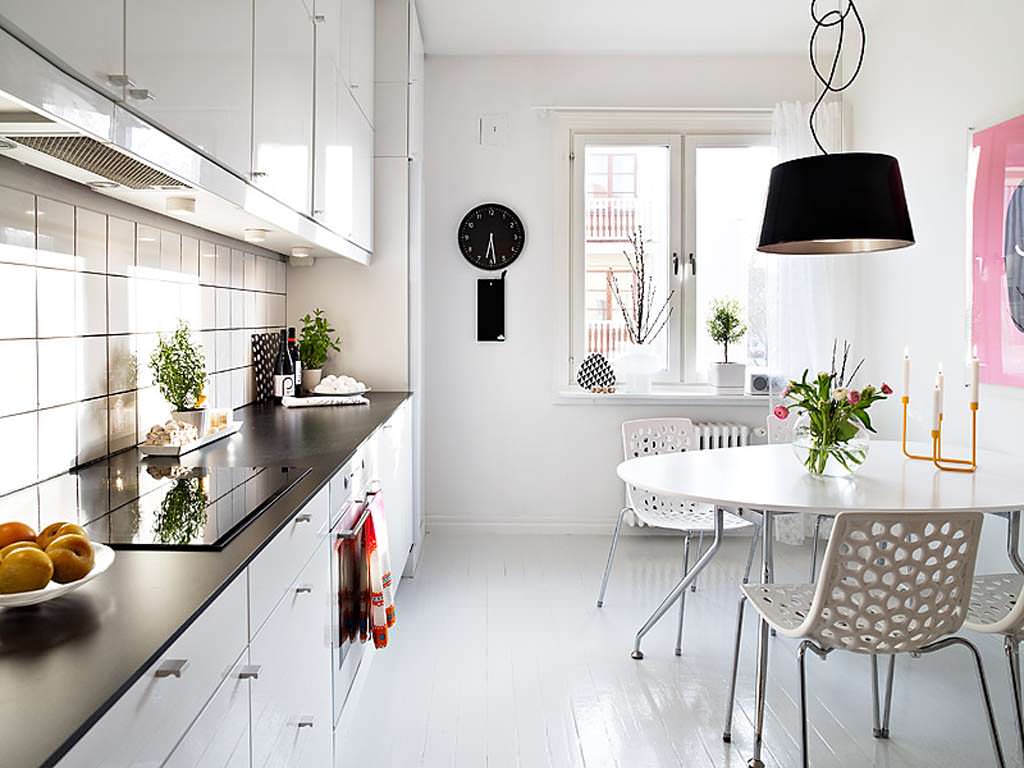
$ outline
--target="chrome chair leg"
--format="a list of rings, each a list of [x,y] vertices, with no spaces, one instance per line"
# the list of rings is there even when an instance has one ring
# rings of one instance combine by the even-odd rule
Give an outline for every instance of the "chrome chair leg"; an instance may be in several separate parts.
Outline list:
[[[703,553],[704,539],[704,532],[702,529],[698,534],[697,560],[699,559]],[[695,593],[697,590],[697,581],[696,577],[690,587],[690,591]]]
[[[722,738],[725,743],[731,743],[731,730],[740,652],[741,647],[744,610],[747,596],[742,595],[738,602],[733,661],[730,678],[730,685],[726,703],[725,722]]]
[[[809,768],[809,741],[806,686],[805,653],[810,650],[824,660],[832,649],[822,649],[810,640],[804,640],[799,646],[797,655],[799,671],[800,703],[801,731],[801,765],[805,768]]]
[[[816,579],[818,557],[820,538],[820,532],[823,515],[819,514],[815,516],[815,520],[813,532],[811,557],[809,579],[809,583],[814,584]]]
[[[753,755],[748,762],[748,768],[764,768],[764,764],[761,758],[763,743],[763,729],[765,710],[768,659],[767,646],[769,639],[769,623],[762,618],[759,622],[758,647],[759,667],[756,680]]]
[[[879,696],[878,667],[878,655],[871,655],[871,662],[873,723],[873,737],[881,739],[888,739],[894,675],[895,655],[889,655],[889,662],[885,694],[884,705],[880,703]]]
[[[749,583],[749,578],[755,556],[762,531],[762,525],[755,526],[745,566],[743,580],[744,584]]]
[[[713,541],[704,554],[700,557],[686,576],[681,579],[673,589],[663,600],[635,635],[633,650],[630,655],[635,660],[642,660],[644,656],[641,650],[642,639],[674,604],[683,591],[687,589],[692,581],[708,564],[714,557],[721,545],[724,521],[724,510],[716,507],[715,514],[715,533]]]
[[[686,591],[684,590],[680,596],[679,601],[679,612],[678,623],[675,647],[674,651],[676,656],[682,656],[682,640],[686,600]],[[690,547],[692,534],[688,533],[684,537],[683,558],[683,564],[682,577],[685,578],[689,571]]]
[[[917,656],[929,653],[955,645],[961,645],[970,651],[974,660],[984,705],[989,724],[991,739],[997,762],[998,768],[1006,768],[1006,763],[1000,741],[989,690],[980,654],[974,644],[962,637],[954,636],[942,639],[923,647],[911,655]]]
[[[1022,687],[1020,657],[1020,645],[1021,639],[1006,635],[1004,639],[1004,646],[1009,666],[1012,694],[1013,694],[1018,735],[1022,752],[1024,755],[1024,712],[1022,698]]]
[[[602,607],[613,561],[620,535],[622,525],[625,514],[631,508],[625,507],[620,510],[613,534],[612,540],[604,571],[599,595],[596,604],[598,608]]]

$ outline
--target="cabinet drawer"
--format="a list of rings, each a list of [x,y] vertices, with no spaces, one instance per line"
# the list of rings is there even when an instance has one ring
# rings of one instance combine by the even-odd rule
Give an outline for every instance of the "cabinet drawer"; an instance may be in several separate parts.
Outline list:
[[[331,663],[330,638],[331,614],[329,541],[324,539],[296,580],[289,585],[288,594],[277,606],[250,644],[250,661],[261,667],[259,679],[252,681],[252,757],[254,766],[329,766],[332,740]]]
[[[113,768],[161,765],[243,652],[246,640],[246,600],[244,579],[238,577],[223,592],[116,703],[59,764],[61,768]]]
[[[249,681],[247,676],[252,673],[247,663],[248,653],[243,653],[215,693],[164,764],[164,768],[250,768],[249,722]]]
[[[273,539],[248,567],[249,585],[249,632],[251,638],[259,630],[305,564],[319,541],[325,537],[328,531],[329,488],[322,488]]]

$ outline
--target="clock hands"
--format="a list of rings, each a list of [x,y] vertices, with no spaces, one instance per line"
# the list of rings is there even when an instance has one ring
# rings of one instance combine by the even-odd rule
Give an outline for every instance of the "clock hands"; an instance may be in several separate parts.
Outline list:
[[[486,253],[485,254],[485,258],[490,258],[491,263],[497,264],[497,260],[494,243],[493,232],[489,235],[489,241]]]

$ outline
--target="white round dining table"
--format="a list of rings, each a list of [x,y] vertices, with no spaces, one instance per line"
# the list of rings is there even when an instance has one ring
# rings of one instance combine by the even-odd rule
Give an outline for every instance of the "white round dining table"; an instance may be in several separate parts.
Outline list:
[[[867,459],[854,476],[846,478],[821,478],[810,475],[794,455],[791,444],[772,444],[655,455],[630,459],[618,465],[617,474],[627,485],[664,496],[675,496],[715,507],[715,536],[711,546],[659,606],[637,634],[632,656],[641,660],[640,641],[717,553],[723,535],[723,510],[749,510],[762,514],[762,545],[761,574],[763,583],[773,582],[774,515],[795,513],[836,514],[842,511],[978,511],[1007,517],[1007,553],[1016,569],[1024,574],[1024,561],[1019,554],[1020,518],[1024,503],[1024,460],[999,452],[978,451],[976,472],[971,473],[942,471],[930,462],[906,458],[898,441],[872,441]],[[766,683],[768,652],[768,626],[762,619],[758,639],[757,687],[760,691]],[[759,708],[754,717],[753,765],[761,765],[764,710]],[[909,445],[910,452],[922,454],[928,449],[921,445]],[[727,716],[724,738],[730,740],[731,716]]]

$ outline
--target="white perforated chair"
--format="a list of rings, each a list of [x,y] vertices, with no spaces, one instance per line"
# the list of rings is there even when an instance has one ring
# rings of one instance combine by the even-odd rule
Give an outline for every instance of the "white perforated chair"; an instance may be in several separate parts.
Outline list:
[[[836,517],[817,584],[742,584],[741,590],[768,625],[781,635],[800,640],[797,656],[799,663],[802,765],[808,766],[808,733],[804,654],[809,650],[824,659],[836,649],[870,655],[873,661],[880,655],[910,654],[915,657],[954,645],[966,646],[973,655],[998,765],[1005,766],[980,655],[971,642],[953,634],[960,630],[967,616],[982,520],[980,513],[943,513],[939,512],[895,513],[842,512]],[[763,684],[757,692],[755,723],[763,723],[765,688]],[[760,642],[765,644],[767,631],[763,624]],[[876,725],[878,706],[876,673],[875,692]],[[750,766],[764,765],[755,757]]]
[[[1018,735],[1022,752],[1024,755],[1024,719],[1020,657],[1020,645],[1024,638],[1024,576],[1016,573],[1006,573],[977,576],[974,580],[969,610],[964,626],[976,632],[1003,636],[1014,703]]]
[[[684,498],[663,496],[628,486],[626,491],[627,505],[621,509],[616,522],[596,606],[602,607],[613,562],[625,515],[630,512],[649,527],[679,531],[683,536],[683,578],[689,573],[691,541],[695,535],[702,538],[705,533],[712,534],[715,529],[715,511],[710,505],[695,503]],[[622,424],[623,451],[626,459],[681,452],[698,448],[697,436],[692,420],[685,418],[661,418],[628,421]],[[639,659],[643,657],[639,649],[640,640],[671,606],[671,601],[659,608],[637,636],[633,657]],[[730,531],[753,527],[748,520],[730,513],[723,513],[723,530]],[[675,655],[681,655],[686,593],[685,588],[679,598],[680,607],[675,649]],[[745,579],[748,577],[758,537],[755,532],[747,562]]]

